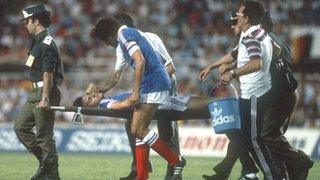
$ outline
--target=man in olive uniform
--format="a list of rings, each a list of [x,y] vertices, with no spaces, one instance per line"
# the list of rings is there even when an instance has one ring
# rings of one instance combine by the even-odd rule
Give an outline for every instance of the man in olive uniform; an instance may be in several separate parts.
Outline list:
[[[30,75],[30,79],[32,82],[32,89],[27,100],[24,105],[20,115],[15,121],[14,128],[16,134],[18,138],[27,149],[35,155],[39,162],[39,167],[36,174],[31,178],[32,180],[41,179],[60,179],[58,169],[58,157],[55,142],[53,138],[54,116],[54,111],[49,109],[50,105],[56,106],[60,104],[61,96],[61,92],[59,86],[62,82],[63,78],[63,70],[62,63],[59,56],[59,51],[47,29],[51,25],[50,16],[50,12],[41,4],[29,6],[22,10],[23,16],[23,20],[26,28],[32,36],[32,44],[28,54],[26,65]],[[35,126],[35,132],[33,129]]]

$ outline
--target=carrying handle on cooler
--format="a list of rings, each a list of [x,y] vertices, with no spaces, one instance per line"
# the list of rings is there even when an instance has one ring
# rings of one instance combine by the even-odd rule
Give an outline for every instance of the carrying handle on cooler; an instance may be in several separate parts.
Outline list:
[[[210,89],[208,96],[209,94],[209,97],[213,97],[213,93],[214,89],[215,89],[219,86],[222,85],[226,85],[231,87],[232,88],[237,99],[239,99],[239,96],[237,91],[233,84],[229,83],[228,84],[224,84],[220,82],[216,84]]]

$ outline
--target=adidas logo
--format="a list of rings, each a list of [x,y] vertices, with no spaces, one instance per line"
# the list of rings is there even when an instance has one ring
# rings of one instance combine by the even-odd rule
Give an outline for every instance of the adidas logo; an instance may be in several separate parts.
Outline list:
[[[215,107],[213,111],[211,111],[211,112],[214,117],[215,117],[219,116],[222,112],[222,108],[218,109],[216,108]]]
[[[212,120],[213,126],[222,125],[220,124],[230,123],[235,121],[234,115],[227,116],[229,115],[224,116],[220,115],[222,114],[222,109],[221,107],[219,108],[214,108],[213,112],[212,110],[211,113],[212,117],[213,115],[213,122]]]

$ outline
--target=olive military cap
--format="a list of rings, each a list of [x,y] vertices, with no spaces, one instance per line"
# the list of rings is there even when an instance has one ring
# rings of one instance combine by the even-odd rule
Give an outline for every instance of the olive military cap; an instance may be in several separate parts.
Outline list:
[[[43,12],[51,12],[42,4],[35,4],[37,5],[32,5],[24,8],[22,9],[23,19],[19,20],[21,21],[25,20],[35,15],[36,14]]]

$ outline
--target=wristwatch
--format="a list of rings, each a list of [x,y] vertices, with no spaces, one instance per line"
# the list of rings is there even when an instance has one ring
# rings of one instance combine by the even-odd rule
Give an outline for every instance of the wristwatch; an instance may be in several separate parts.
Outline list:
[[[230,72],[231,76],[234,77],[236,76],[235,71],[233,68]]]
[[[46,102],[49,102],[49,97],[45,97],[47,96],[41,98],[43,99],[40,99]]]

